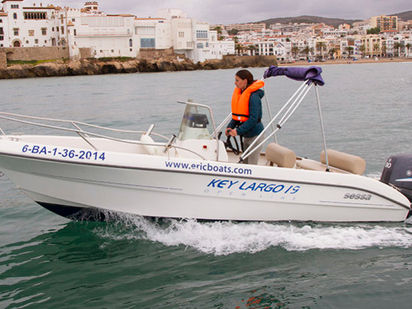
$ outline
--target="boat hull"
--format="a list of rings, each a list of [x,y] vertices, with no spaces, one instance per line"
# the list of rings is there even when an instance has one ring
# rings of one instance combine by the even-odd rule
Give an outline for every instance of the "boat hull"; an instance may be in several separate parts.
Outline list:
[[[61,160],[39,155],[25,155],[11,151],[11,153],[0,153],[0,167],[16,185],[37,203],[63,216],[75,218],[85,218],[84,214],[115,212],[151,217],[170,218],[191,218],[205,220],[264,221],[362,222],[404,221],[409,211],[409,204],[406,198],[395,190],[375,180],[360,176],[267,167],[167,158],[138,155],[131,156],[107,152],[105,162],[82,162],[76,158]],[[243,175],[233,173],[236,169],[242,171]],[[105,218],[98,214],[97,219]]]

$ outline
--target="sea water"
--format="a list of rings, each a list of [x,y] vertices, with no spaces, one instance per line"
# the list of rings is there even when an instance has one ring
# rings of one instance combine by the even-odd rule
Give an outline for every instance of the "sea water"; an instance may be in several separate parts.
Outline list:
[[[412,282],[412,226],[404,223],[378,224],[261,223],[204,222],[172,220],[153,221],[134,216],[121,215],[114,222],[73,222],[49,212],[25,197],[5,175],[0,180],[0,308],[275,308],[410,308],[410,293]],[[157,132],[169,136],[177,133],[184,107],[175,101],[189,99],[211,106],[218,123],[230,112],[230,99],[236,70],[207,71],[67,77],[0,81],[0,111],[76,120],[115,128],[145,130],[153,123]],[[323,74],[326,84],[319,89],[328,147],[362,156],[367,162],[367,175],[378,179],[387,156],[398,153],[412,153],[411,121],[412,117],[412,63],[324,65]],[[294,150],[299,155],[317,159],[323,147],[315,95],[311,92],[297,112],[278,134],[278,142]],[[301,83],[281,77],[266,80],[265,90],[273,113],[283,105]],[[0,121],[0,127],[7,133],[56,133],[46,130]],[[252,73],[259,79],[263,74],[264,68],[252,68]],[[268,111],[264,109],[264,124],[268,122]]]

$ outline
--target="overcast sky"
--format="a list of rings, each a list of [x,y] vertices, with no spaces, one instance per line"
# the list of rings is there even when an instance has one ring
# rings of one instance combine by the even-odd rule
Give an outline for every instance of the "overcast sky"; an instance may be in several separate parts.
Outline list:
[[[212,24],[244,23],[262,20],[274,17],[293,17],[303,15],[352,19],[364,19],[377,15],[397,13],[412,10],[412,0],[143,0],[99,0],[99,5],[101,10],[108,14],[123,13],[129,13],[141,17],[157,17],[157,10],[163,8],[178,8],[184,10],[189,16],[198,20]],[[51,0],[47,3],[75,8],[81,8],[85,1],[73,0]],[[30,0],[24,1],[27,5]],[[36,0],[35,3],[39,3],[42,1]],[[46,4],[46,0],[43,0],[43,4]]]

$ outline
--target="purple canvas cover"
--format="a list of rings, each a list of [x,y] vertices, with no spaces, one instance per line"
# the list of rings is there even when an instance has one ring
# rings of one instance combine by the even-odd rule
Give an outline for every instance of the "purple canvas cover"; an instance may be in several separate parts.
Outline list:
[[[325,83],[321,75],[322,71],[320,67],[313,66],[309,67],[279,67],[272,65],[265,71],[264,76],[265,79],[274,76],[279,76],[284,75],[292,79],[299,81],[304,81],[308,80],[315,83],[315,85],[323,86]]]

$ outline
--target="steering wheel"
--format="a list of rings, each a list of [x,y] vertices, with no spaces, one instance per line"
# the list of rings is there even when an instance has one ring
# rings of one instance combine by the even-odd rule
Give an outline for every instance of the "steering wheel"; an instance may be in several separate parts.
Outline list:
[[[230,149],[235,155],[239,155],[240,151],[241,152],[238,141],[236,138],[230,135],[229,135],[224,143],[226,149]],[[218,138],[219,140],[223,132],[219,132]]]

